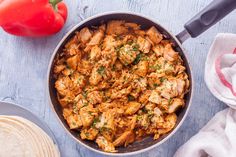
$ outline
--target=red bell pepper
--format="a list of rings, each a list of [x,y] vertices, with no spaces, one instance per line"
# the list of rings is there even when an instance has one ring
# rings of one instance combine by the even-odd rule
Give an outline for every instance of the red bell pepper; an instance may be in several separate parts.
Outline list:
[[[0,0],[0,26],[7,32],[14,35],[21,36],[29,36],[34,37],[47,36],[56,33],[61,30],[64,25],[67,18],[67,8],[64,2],[60,2],[63,0]]]

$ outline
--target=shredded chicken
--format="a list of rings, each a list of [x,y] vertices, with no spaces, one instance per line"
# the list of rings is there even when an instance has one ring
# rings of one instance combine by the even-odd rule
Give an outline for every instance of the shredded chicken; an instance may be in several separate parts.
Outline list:
[[[133,143],[136,139],[141,139],[147,136],[153,136],[154,140],[169,132],[175,127],[177,119],[177,111],[185,106],[184,96],[188,91],[190,82],[181,58],[171,42],[166,39],[154,26],[146,30],[142,30],[139,24],[116,20],[112,20],[107,23],[100,26],[90,28],[86,27],[77,32],[73,38],[66,44],[63,50],[57,57],[54,68],[55,84],[59,102],[62,107],[63,115],[68,124],[69,128],[78,131],[81,139],[86,140],[95,141],[102,150],[108,152],[117,152],[116,147],[126,146]]]
[[[134,140],[133,132],[131,131],[127,131],[125,132],[113,142],[113,145],[116,146],[120,146],[125,144],[126,146],[128,143],[132,143]]]
[[[82,29],[81,29],[79,33],[79,36],[82,43],[86,43],[92,36],[92,34],[90,30],[86,27]]]

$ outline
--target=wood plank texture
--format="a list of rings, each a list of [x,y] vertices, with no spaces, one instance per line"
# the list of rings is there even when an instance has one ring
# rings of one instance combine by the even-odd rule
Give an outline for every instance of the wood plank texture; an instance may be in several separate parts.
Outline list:
[[[174,33],[181,31],[185,22],[210,2],[210,0],[180,0],[176,1],[172,0],[65,0],[69,9],[69,17],[65,26],[62,31],[55,35],[50,37],[37,39],[29,38],[15,37],[7,34],[0,29],[0,100],[17,103],[27,108],[44,120],[50,127],[53,131],[58,141],[63,157],[76,157],[101,156],[90,151],[79,145],[69,136],[65,132],[56,119],[54,113],[49,109],[48,100],[46,96],[46,73],[49,60],[53,50],[64,34],[72,28],[76,24],[82,20],[95,14],[110,11],[123,10],[137,12],[153,18]],[[177,148],[185,142],[192,136],[217,112],[226,107],[223,103],[214,98],[207,88],[204,82],[204,65],[207,53],[211,43],[218,32],[225,32],[236,33],[236,11],[235,11],[202,35],[195,39],[191,39],[184,44],[194,74],[195,86],[192,106],[186,120],[176,134],[162,145],[146,153],[137,155],[135,157],[172,157]]]

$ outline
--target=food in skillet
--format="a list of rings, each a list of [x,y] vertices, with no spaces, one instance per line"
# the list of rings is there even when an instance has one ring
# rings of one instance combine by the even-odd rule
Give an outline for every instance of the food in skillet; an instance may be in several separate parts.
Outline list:
[[[175,127],[177,119],[176,110],[184,107],[184,95],[188,92],[189,82],[182,60],[178,53],[173,48],[171,41],[165,39],[163,35],[153,26],[147,30],[142,30],[138,24],[114,20],[96,27],[89,28],[85,27],[75,34],[73,38],[66,44],[62,53],[57,56],[54,68],[54,74],[56,79],[55,86],[58,95],[58,99],[63,110],[63,115],[71,129],[77,130],[80,134],[81,139],[95,141],[102,150],[108,152],[116,152],[116,147],[127,145],[148,136],[152,136],[156,139],[169,132]]]

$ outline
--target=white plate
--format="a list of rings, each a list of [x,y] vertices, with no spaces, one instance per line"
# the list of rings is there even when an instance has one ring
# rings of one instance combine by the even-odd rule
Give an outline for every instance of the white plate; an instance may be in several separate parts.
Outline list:
[[[59,148],[56,139],[54,135],[50,129],[46,124],[46,123],[41,120],[35,115],[31,112],[26,109],[15,104],[10,103],[6,102],[0,102],[0,115],[8,115],[19,116],[31,121],[32,122],[34,123],[47,133],[51,138],[53,141],[55,145],[58,149],[59,151]]]

